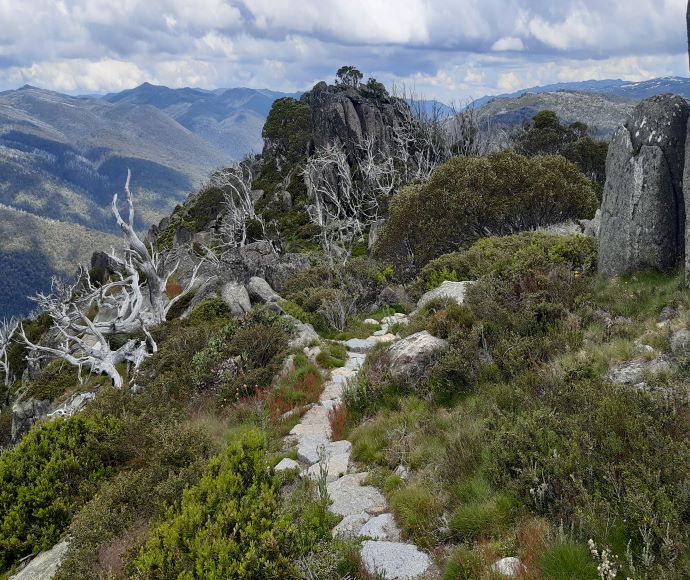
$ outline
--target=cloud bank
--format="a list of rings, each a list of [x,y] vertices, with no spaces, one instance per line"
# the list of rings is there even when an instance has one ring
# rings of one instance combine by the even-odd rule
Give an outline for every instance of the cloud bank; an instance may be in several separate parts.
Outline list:
[[[341,64],[352,64],[387,84],[403,84],[428,97],[455,101],[552,82],[609,78],[641,80],[655,76],[687,75],[685,4],[682,0],[483,0],[194,0],[0,0],[0,89],[11,89],[26,83],[70,93],[97,93],[122,90],[146,81],[171,86],[199,86],[207,88],[238,86],[264,87],[288,91],[306,90],[318,80],[331,78]]]

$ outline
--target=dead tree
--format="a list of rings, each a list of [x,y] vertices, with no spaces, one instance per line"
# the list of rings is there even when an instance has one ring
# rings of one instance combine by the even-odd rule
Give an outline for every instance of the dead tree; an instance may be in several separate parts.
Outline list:
[[[254,207],[254,200],[252,196],[252,173],[250,168],[243,164],[225,169],[214,174],[211,179],[211,185],[217,187],[223,191],[224,197],[225,212],[221,222],[220,233],[225,247],[234,248],[245,246],[249,240],[249,228],[252,223],[257,225],[261,230],[262,237],[265,237],[265,225],[262,217],[257,214]]]
[[[81,316],[88,330],[81,336],[74,335],[68,323],[55,321],[53,328],[59,333],[60,341],[59,346],[53,347],[37,344],[29,340],[22,325],[19,328],[20,337],[30,350],[27,360],[31,362],[37,362],[47,358],[54,359],[61,359],[78,368],[80,379],[83,368],[88,368],[93,374],[105,374],[110,377],[115,387],[119,389],[123,387],[123,379],[117,368],[118,363],[129,362],[136,371],[148,355],[146,340],[139,340],[131,339],[115,351],[111,350],[110,344],[105,335],[99,331],[86,315]],[[149,332],[145,329],[147,337],[151,338]],[[75,304],[75,312],[79,311]]]
[[[359,166],[360,179],[355,181],[344,149],[338,144],[330,144],[321,148],[308,161],[303,171],[304,180],[312,203],[308,209],[311,221],[319,227],[321,247],[331,264],[337,261],[345,262],[351,255],[354,244],[363,240],[367,227],[377,220],[379,213],[380,195],[390,195],[392,189],[390,185],[389,166],[392,174],[392,162],[386,160],[384,169],[380,169],[376,164]]]
[[[131,175],[128,171],[125,187],[129,212],[126,223],[117,208],[117,195],[113,197],[112,207],[113,213],[128,242],[121,258],[112,253],[110,257],[117,266],[116,277],[100,285],[95,285],[84,268],[78,280],[72,284],[66,284],[54,278],[50,294],[39,293],[35,298],[41,310],[50,316],[59,341],[57,346],[40,345],[30,341],[20,324],[20,337],[30,350],[28,359],[34,361],[50,358],[59,358],[79,368],[88,368],[91,372],[109,375],[115,387],[122,388],[123,380],[117,368],[118,363],[129,362],[136,370],[149,354],[147,343],[151,345],[151,351],[156,353],[157,345],[148,329],[165,321],[171,308],[193,288],[202,261],[195,267],[188,283],[181,293],[171,299],[166,295],[166,287],[170,278],[178,269],[179,263],[167,273],[161,273],[162,263],[158,254],[145,246],[134,230],[134,206],[129,186]],[[142,340],[131,339],[118,349],[112,351],[108,337],[117,334],[133,334],[142,331],[146,338]]]
[[[4,376],[4,385],[6,389],[10,386],[12,379],[9,357],[9,350],[15,333],[19,325],[18,319],[10,318],[9,320],[3,319],[0,323],[0,369]]]
[[[195,268],[189,282],[182,292],[172,299],[167,298],[166,290],[167,282],[175,273],[179,266],[179,262],[168,274],[159,274],[160,262],[158,253],[148,249],[139,237],[134,229],[134,208],[130,186],[131,173],[128,168],[125,186],[128,208],[128,222],[123,220],[117,206],[117,194],[113,195],[112,210],[118,224],[125,235],[129,245],[125,250],[125,259],[114,258],[119,264],[127,269],[131,276],[135,270],[139,270],[144,273],[146,280],[146,291],[148,295],[150,304],[147,308],[151,324],[158,324],[165,321],[168,313],[174,304],[192,290],[202,261]],[[136,298],[141,291],[130,284],[131,289]],[[130,313],[130,318],[134,315]],[[137,277],[137,286],[139,281]]]

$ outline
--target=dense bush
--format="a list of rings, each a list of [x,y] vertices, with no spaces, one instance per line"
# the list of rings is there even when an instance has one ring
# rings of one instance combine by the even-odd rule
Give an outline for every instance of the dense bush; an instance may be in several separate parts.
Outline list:
[[[79,380],[77,368],[61,360],[56,360],[47,365],[40,373],[34,382],[30,384],[26,396],[40,400],[53,400],[72,388],[79,384]]]
[[[582,274],[591,273],[596,269],[597,255],[597,240],[581,235],[566,236],[542,232],[525,232],[509,236],[485,238],[477,242],[466,250],[444,255],[428,263],[421,271],[413,286],[413,291],[418,295],[439,285],[444,279],[453,280],[472,280],[485,276],[493,275],[505,279],[514,279],[533,271],[542,272],[547,271],[555,266],[563,266]]]
[[[589,128],[585,124],[578,122],[566,126],[561,123],[553,111],[541,111],[533,119],[531,126],[517,138],[516,150],[520,153],[527,156],[540,155],[561,155],[578,166],[582,172],[599,185],[603,186],[605,179],[605,164],[608,148],[608,142],[595,140],[587,134]]]
[[[196,486],[184,490],[180,507],[171,509],[165,521],[153,530],[147,543],[135,563],[139,573],[148,578],[169,578],[174,577],[214,579],[245,578],[300,578],[295,559],[305,547],[296,541],[298,534],[288,514],[281,511],[279,480],[266,466],[265,441],[259,433],[249,433],[211,461],[207,472]]]
[[[26,554],[47,549],[57,542],[77,509],[94,494],[100,481],[107,477],[113,467],[123,460],[122,453],[121,427],[118,421],[109,418],[87,419],[80,416],[64,420],[58,420],[35,427],[24,437],[16,449],[3,452],[0,458],[0,569],[4,569]]]
[[[491,452],[494,479],[515,491],[535,512],[573,522],[590,537],[600,538],[622,555],[627,547],[639,555],[644,549],[656,554],[665,562],[672,561],[683,553],[687,535],[684,523],[690,516],[687,469],[690,462],[687,421],[658,399],[596,381],[546,383],[541,386],[543,393],[531,408],[503,415],[496,420]]]
[[[286,323],[280,316],[264,308],[256,308],[241,319],[231,321],[212,338],[206,348],[197,352],[192,359],[195,383],[201,387],[214,390],[223,400],[235,399],[252,394],[255,390],[269,387],[273,377],[277,371],[288,344],[288,335]]]
[[[575,166],[559,156],[536,156],[529,159],[511,151],[503,151],[484,158],[453,158],[435,171],[428,183],[404,188],[392,201],[389,220],[383,229],[376,246],[377,255],[393,265],[400,276],[415,271],[442,254],[466,248],[479,239],[488,235],[503,235],[533,229],[573,218],[587,218],[593,215],[597,205],[597,197],[591,183]]]
[[[181,496],[183,489],[198,483],[213,448],[206,432],[199,428],[173,422],[148,429],[148,443],[139,449],[146,449],[146,461],[134,461],[131,466],[100,486],[98,493],[75,517],[68,531],[71,538],[69,551],[54,580],[69,580],[73,578],[98,580],[111,574],[118,577],[134,571],[129,569],[138,549],[143,546],[148,521],[165,515],[166,506],[175,504]]]

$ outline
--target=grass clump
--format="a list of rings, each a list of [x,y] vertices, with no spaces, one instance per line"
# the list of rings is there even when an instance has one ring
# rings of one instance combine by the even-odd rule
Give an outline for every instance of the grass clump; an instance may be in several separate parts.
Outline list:
[[[555,580],[596,580],[600,578],[597,568],[597,564],[592,558],[586,545],[569,540],[562,539],[545,548],[539,557],[539,566],[543,577]]]

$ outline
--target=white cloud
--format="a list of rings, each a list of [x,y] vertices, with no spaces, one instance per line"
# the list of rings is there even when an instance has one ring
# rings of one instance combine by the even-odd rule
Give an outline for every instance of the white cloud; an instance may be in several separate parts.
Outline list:
[[[506,51],[523,51],[525,48],[523,42],[520,38],[516,37],[503,37],[494,42],[490,49],[497,52]]]
[[[498,88],[508,92],[517,90],[521,86],[521,82],[519,77],[513,72],[509,72],[501,75],[498,80]]]
[[[307,89],[318,79],[329,79],[341,64],[352,64],[385,83],[411,84],[427,95],[451,101],[551,82],[592,78],[623,77],[635,80],[667,74],[686,74],[684,0],[636,0],[633,8],[628,0],[348,0],[117,0],[0,0],[0,89],[13,88],[25,82],[70,92],[104,92],[132,86],[144,80],[179,86],[193,84],[208,87],[250,85],[286,90]]]

